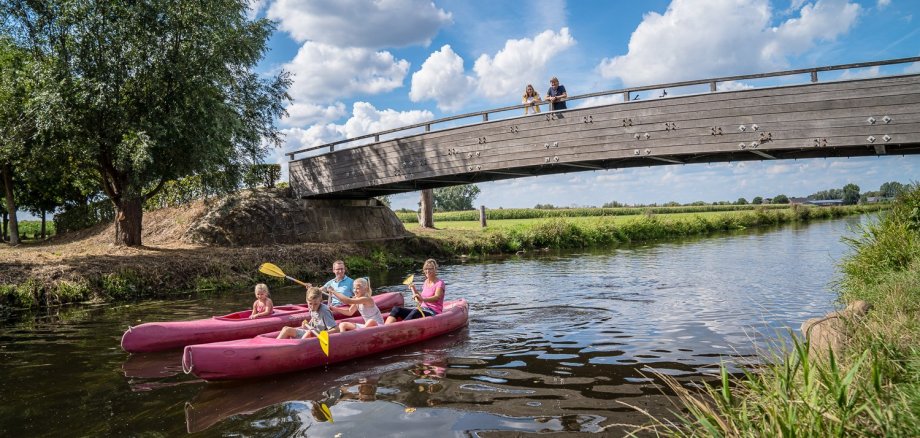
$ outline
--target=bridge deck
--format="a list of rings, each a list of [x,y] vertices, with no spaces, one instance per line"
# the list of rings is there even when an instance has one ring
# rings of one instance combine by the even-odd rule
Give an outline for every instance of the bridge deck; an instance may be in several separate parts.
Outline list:
[[[363,198],[444,186],[565,172],[645,166],[740,161],[920,153],[920,74],[714,93],[594,106],[486,122],[387,140],[290,162],[290,183],[296,195],[302,197]]]

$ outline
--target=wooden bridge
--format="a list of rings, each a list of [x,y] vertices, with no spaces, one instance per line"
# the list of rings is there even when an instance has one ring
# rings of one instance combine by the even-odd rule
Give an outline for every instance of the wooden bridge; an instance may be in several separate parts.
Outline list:
[[[819,83],[819,72],[920,62],[919,57],[637,87],[569,97],[567,110],[522,116],[523,104],[455,116],[290,152],[290,184],[296,195],[305,198],[365,198],[437,187],[566,172],[647,166],[757,160],[915,154],[920,153],[920,73]],[[717,92],[720,83],[807,74],[804,84]],[[679,88],[707,86],[710,92],[648,100],[631,100],[638,92]],[[578,100],[622,96],[622,103],[576,107]],[[465,120],[468,125],[448,126]],[[432,131],[433,124],[447,127]]]

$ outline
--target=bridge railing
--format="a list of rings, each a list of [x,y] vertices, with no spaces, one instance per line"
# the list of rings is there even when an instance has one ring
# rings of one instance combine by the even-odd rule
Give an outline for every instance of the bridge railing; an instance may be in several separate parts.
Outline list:
[[[920,57],[910,57],[878,61],[846,64],[764,73],[720,77],[707,79],[684,81],[618,89],[571,96],[567,98],[566,102],[583,99],[609,96],[622,95],[624,103],[631,101],[630,94],[645,91],[709,84],[709,92],[717,92],[719,83],[743,80],[771,78],[776,77],[809,74],[811,82],[819,82],[818,72],[825,72],[920,62]],[[381,141],[381,137],[406,131],[413,131],[423,128],[425,132],[432,132],[432,125],[472,118],[481,119],[466,126],[489,121],[490,115],[515,110],[523,110],[529,104],[519,104],[452,116],[387,130],[372,133],[311,147],[301,149],[285,154],[290,160],[294,160],[296,155],[327,148],[329,152],[334,152],[336,147],[372,138],[375,143]],[[417,135],[416,131],[405,135]]]

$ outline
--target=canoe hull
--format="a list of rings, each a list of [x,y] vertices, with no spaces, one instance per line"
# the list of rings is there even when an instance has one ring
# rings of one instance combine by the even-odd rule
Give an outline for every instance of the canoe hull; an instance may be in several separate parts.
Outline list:
[[[123,335],[121,345],[124,350],[131,353],[151,352],[181,348],[188,345],[209,343],[247,338],[288,326],[299,326],[304,320],[309,318],[309,308],[304,304],[296,305],[275,306],[276,311],[270,316],[249,320],[249,310],[217,317],[188,321],[156,322],[142,324],[128,329]],[[404,304],[401,293],[391,292],[373,296],[376,303],[383,311]],[[344,316],[336,314],[337,318],[344,318]]]
[[[468,325],[469,304],[464,300],[445,302],[445,311],[437,316],[400,322],[390,325],[368,328],[329,335],[329,357],[324,355],[316,338],[279,340],[269,336],[261,336],[233,341],[187,346],[184,351],[182,362],[184,370],[206,380],[222,380],[251,378],[306,369],[349,360],[422,341],[454,331]]]

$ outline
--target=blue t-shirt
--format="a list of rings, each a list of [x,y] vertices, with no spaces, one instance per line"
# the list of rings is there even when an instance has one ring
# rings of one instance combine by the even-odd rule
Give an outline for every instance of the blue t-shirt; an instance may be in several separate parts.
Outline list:
[[[553,97],[567,93],[564,85],[558,85],[555,90],[551,86],[548,91],[546,95]],[[550,109],[552,111],[556,110],[567,109],[566,102],[563,100],[560,101],[559,100],[552,102]]]
[[[340,281],[336,281],[335,278],[331,280],[324,284],[323,289],[327,287],[331,287],[338,292],[344,295],[349,297],[353,297],[353,285],[354,281],[350,277],[346,276]],[[333,305],[339,305],[342,303],[333,295],[332,300]]]

